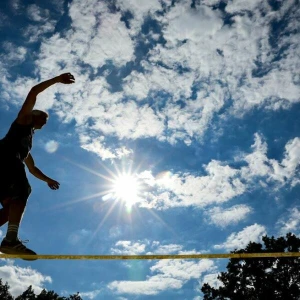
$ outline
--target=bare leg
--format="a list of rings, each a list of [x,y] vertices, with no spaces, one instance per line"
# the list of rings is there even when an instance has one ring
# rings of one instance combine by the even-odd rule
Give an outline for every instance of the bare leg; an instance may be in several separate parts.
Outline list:
[[[23,214],[25,210],[26,204],[22,203],[16,199],[12,201],[9,207],[9,214],[8,218],[9,222],[16,224],[18,224],[21,222]]]
[[[0,252],[8,254],[23,254],[36,255],[36,253],[30,249],[23,245],[22,241],[18,240],[18,229],[26,206],[26,202],[19,201],[19,199],[10,199],[10,200],[8,205],[3,203],[4,207],[0,212],[1,217],[1,211],[5,209],[7,210],[7,214],[8,224],[7,232],[5,237],[1,243],[0,248]],[[23,258],[26,260],[36,260],[36,258]],[[3,216],[3,222],[5,219]]]
[[[8,210],[8,223],[7,232],[5,238],[6,240],[10,241],[14,241],[18,240],[18,233],[19,227],[26,205],[27,204],[23,202],[18,199],[11,199],[9,203]]]

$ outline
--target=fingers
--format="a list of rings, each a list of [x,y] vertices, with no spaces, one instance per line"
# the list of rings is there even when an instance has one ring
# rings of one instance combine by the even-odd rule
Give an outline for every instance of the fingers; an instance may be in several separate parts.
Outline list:
[[[68,77],[69,80],[73,82],[75,81],[75,78],[71,73],[67,73]]]
[[[53,183],[49,183],[48,185],[52,190],[56,190],[59,189],[60,184],[57,182]]]
[[[65,75],[65,79],[66,83],[71,83],[75,82],[75,77],[70,73],[66,73]]]
[[[59,188],[59,186],[48,186],[53,190],[58,190]]]
[[[65,74],[61,74],[60,77],[60,82],[64,84],[71,84],[75,82],[75,77],[70,73],[63,73]]]

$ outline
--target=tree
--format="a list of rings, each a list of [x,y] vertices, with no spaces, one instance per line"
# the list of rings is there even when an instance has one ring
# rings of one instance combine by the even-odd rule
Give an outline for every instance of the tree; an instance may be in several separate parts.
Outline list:
[[[250,258],[245,259],[235,258],[230,260],[227,266],[227,272],[222,272],[217,278],[224,284],[217,288],[212,287],[206,282],[201,289],[204,295],[204,300],[211,300],[215,299],[220,300],[226,299],[237,300],[243,299],[254,300],[266,299],[279,300],[296,300],[300,299],[300,258],[296,257],[288,258],[284,257],[280,258],[274,258]],[[253,253],[276,252],[299,252],[300,246],[300,239],[289,232],[285,238],[281,237],[277,238],[265,236],[262,238],[264,245],[257,243],[251,242],[243,249],[232,251],[232,253]]]
[[[38,295],[36,299],[39,300],[62,300],[66,299],[64,297],[60,297],[58,294],[53,291],[46,291],[44,288],[41,293]]]
[[[0,279],[0,299],[3,300],[13,300],[13,298],[9,292],[9,286],[7,282],[4,286],[2,283],[2,279]]]
[[[35,294],[33,288],[32,290],[32,286],[29,286],[26,291],[25,291],[19,296],[15,298],[15,300],[82,300],[81,296],[77,293],[69,296],[70,297],[62,297],[53,291],[46,291],[44,288],[39,295]],[[6,283],[5,285],[2,284],[2,280],[0,277],[0,300],[14,300],[12,296],[9,291],[10,286]]]
[[[32,290],[32,286],[29,286],[27,290],[22,293],[21,295],[14,299],[17,300],[36,300],[36,296],[33,289]]]
[[[77,294],[69,295],[71,296],[65,299],[67,300],[82,300],[81,296],[79,295],[79,291]]]

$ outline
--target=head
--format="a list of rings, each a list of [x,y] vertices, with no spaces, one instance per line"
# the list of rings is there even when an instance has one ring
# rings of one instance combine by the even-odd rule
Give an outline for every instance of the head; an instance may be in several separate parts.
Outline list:
[[[32,113],[32,117],[33,125],[35,129],[41,129],[47,122],[49,116],[46,112],[39,110],[33,110]]]

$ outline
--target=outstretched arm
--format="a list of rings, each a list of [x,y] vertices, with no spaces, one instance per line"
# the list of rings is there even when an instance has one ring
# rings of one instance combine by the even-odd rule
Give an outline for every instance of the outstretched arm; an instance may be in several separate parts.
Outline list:
[[[56,181],[50,178],[44,174],[41,170],[36,167],[33,159],[30,152],[25,160],[25,163],[29,170],[29,172],[39,179],[46,182],[50,188],[54,190],[59,189],[59,185],[61,185]]]
[[[18,115],[18,120],[22,123],[27,123],[26,120],[31,113],[35,105],[37,95],[42,92],[49,87],[57,83],[70,84],[75,82],[75,80],[74,76],[70,73],[65,73],[51,79],[40,83],[33,87],[30,91]]]

